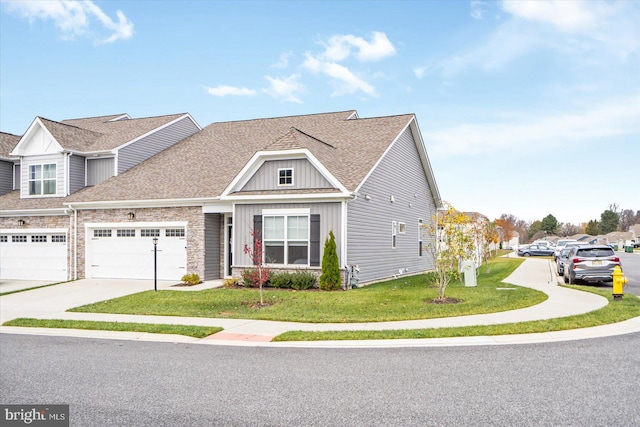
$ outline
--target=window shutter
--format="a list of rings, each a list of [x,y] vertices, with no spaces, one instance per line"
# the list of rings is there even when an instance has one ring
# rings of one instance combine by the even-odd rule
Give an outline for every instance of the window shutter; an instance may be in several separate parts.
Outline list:
[[[310,266],[320,266],[320,214],[311,214],[310,217],[310,257],[309,262]]]
[[[258,251],[258,245],[262,239],[262,222],[263,220],[262,215],[254,215],[253,226],[254,235],[253,246],[253,252],[255,255]],[[258,264],[255,262],[253,263],[256,265]],[[261,249],[264,250],[264,247]]]

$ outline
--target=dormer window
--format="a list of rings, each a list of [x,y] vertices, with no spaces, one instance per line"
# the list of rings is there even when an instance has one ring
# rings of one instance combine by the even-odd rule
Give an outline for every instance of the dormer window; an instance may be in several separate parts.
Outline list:
[[[278,186],[292,186],[293,184],[293,168],[280,168],[282,169],[278,169]]]
[[[55,164],[31,165],[29,167],[29,195],[56,195],[56,164]]]

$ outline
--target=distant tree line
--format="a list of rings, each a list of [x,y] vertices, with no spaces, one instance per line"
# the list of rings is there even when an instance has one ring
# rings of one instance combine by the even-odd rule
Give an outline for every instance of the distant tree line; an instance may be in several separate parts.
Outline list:
[[[558,236],[565,237],[577,234],[588,234],[593,236],[605,234],[615,231],[628,231],[629,227],[635,224],[640,224],[640,210],[634,211],[630,209],[619,209],[618,204],[611,204],[607,209],[603,211],[599,219],[594,219],[582,224],[560,223],[552,213],[542,219],[528,222],[510,214],[502,214],[500,218],[495,220],[495,224],[501,229],[502,241],[508,241],[513,237],[514,231],[518,233],[522,242],[530,242],[548,236]]]

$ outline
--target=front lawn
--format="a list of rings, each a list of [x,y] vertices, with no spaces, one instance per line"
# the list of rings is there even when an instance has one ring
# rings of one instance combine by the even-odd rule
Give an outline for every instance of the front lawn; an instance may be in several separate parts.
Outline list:
[[[477,288],[465,288],[462,282],[451,283],[447,290],[447,297],[463,300],[456,304],[434,304],[430,302],[437,297],[437,289],[431,286],[427,274],[396,279],[348,291],[327,292],[264,289],[264,301],[270,305],[264,307],[258,307],[259,298],[258,289],[212,289],[195,292],[186,292],[167,290],[145,292],[75,308],[69,311],[85,312],[220,318],[236,318],[317,323],[377,322],[448,317],[497,312],[518,309],[538,304],[547,298],[546,294],[530,289],[505,284],[500,282],[519,266],[523,260],[508,258],[495,258],[491,260],[491,271],[487,274],[484,266],[480,269]],[[502,290],[498,288],[514,288],[511,290]]]

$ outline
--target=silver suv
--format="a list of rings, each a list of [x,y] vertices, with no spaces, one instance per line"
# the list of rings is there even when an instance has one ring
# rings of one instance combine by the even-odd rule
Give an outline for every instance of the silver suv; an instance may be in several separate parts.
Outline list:
[[[613,270],[617,264],[621,267],[620,260],[611,247],[604,245],[583,245],[572,247],[564,264],[564,282],[568,284],[574,284],[579,281],[596,282],[611,282],[613,279]]]

